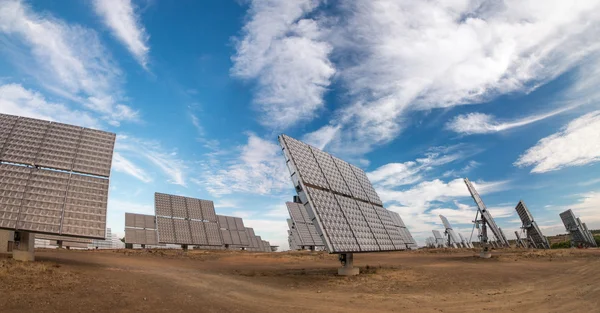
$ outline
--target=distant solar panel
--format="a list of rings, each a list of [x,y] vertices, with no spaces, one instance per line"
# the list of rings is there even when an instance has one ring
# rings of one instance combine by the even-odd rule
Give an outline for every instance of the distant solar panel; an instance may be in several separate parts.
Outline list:
[[[158,238],[156,221],[155,216],[149,215],[129,213],[125,213],[125,243],[128,244],[153,245],[158,245]]]
[[[482,215],[482,219],[487,225],[490,229],[495,237],[500,241],[501,246],[509,247],[509,242],[504,240],[499,228],[476,190],[468,178],[465,178],[464,181],[468,189],[478,208],[479,213]]]
[[[462,241],[453,229],[447,218],[442,215],[438,215],[442,221],[445,228],[445,232],[448,236],[448,244],[451,245],[456,248],[458,247],[462,247]]]
[[[298,203],[290,202],[286,202],[286,206],[290,214],[292,226],[289,228],[299,236],[299,242],[301,246],[324,246],[323,242],[321,238],[318,234],[316,228],[309,217],[303,205]]]
[[[115,138],[115,134],[69,125],[46,121],[0,114],[0,228],[50,234],[91,238],[104,238],[105,232],[109,177]]]
[[[249,237],[248,235],[242,219],[238,217],[225,216],[221,215],[216,215],[220,229],[223,239],[223,243],[227,245],[239,246],[244,247],[250,245]]]
[[[365,173],[360,169],[330,155],[318,149],[285,135],[280,135],[279,139],[292,179],[301,200],[324,243],[329,253],[368,252],[399,250],[406,249],[406,245],[402,239],[398,229],[394,225],[388,211],[381,206],[382,202],[370,183]]]
[[[446,242],[440,232],[436,230],[432,230],[432,232],[434,236],[435,242],[435,246],[441,248],[446,247]]]
[[[219,227],[217,223],[217,219],[212,201],[198,199],[174,195],[159,193],[155,193],[155,204],[156,224],[159,243],[189,245],[211,246],[223,244],[223,238]]]
[[[522,199],[515,208],[522,222],[522,228],[526,230],[527,238],[534,243],[536,247],[546,249],[550,249],[550,245],[546,237],[542,234],[541,230],[538,226],[529,210]]]

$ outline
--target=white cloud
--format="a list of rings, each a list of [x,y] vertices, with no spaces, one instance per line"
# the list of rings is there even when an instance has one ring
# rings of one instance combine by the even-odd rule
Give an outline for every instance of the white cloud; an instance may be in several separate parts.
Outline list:
[[[581,221],[586,223],[588,228],[599,229],[600,227],[600,215],[598,209],[600,206],[600,191],[592,191],[581,195],[577,203],[568,206],[568,208],[572,209],[576,216],[580,217]]]
[[[113,155],[113,159],[112,168],[113,169],[119,172],[125,173],[134,177],[145,183],[151,182],[153,180],[151,176],[144,170],[133,163],[129,160],[124,157],[116,151]]]
[[[154,215],[154,209],[153,205],[147,204],[141,204],[138,202],[133,202],[119,199],[115,197],[109,197],[108,206],[109,212],[113,213],[118,212],[122,213],[127,212],[131,213],[146,214]]]
[[[494,117],[488,114],[476,113],[471,113],[454,117],[453,119],[446,124],[446,128],[454,132],[468,135],[473,134],[483,134],[499,132],[523,126],[557,115],[573,108],[574,107],[569,107],[560,109],[547,113],[521,118],[511,121],[502,122],[496,121]]]
[[[278,67],[282,59],[293,65],[301,64],[319,75],[314,81],[328,83],[335,66],[337,80],[345,92],[341,99],[347,105],[334,112],[332,120],[311,135],[327,139],[319,142],[334,151],[346,154],[363,154],[394,139],[411,121],[408,114],[419,111],[485,102],[503,94],[527,93],[571,69],[579,67],[597,68],[597,60],[588,57],[599,51],[596,31],[600,23],[600,18],[596,13],[600,8],[598,1],[579,1],[575,3],[557,0],[552,2],[538,0],[493,2],[460,0],[450,2],[398,0],[359,0],[329,4],[322,11],[317,1],[306,2],[279,1],[277,6],[267,1],[254,1],[250,11],[251,18],[245,29],[247,34],[236,57],[248,55],[240,67],[248,77],[265,77],[264,82],[276,86],[272,90],[283,91],[279,86],[300,75],[306,79],[305,70],[261,72],[267,63]],[[279,52],[280,42],[272,39],[284,34],[282,41],[298,34],[288,29],[308,11],[317,36],[303,36],[333,48],[331,55],[324,49],[316,56],[298,48],[291,56],[287,50]],[[269,117],[286,117],[284,109],[293,108],[293,117],[308,119],[320,106],[322,94],[305,87],[301,96],[287,90],[287,95],[302,100],[274,111]],[[516,125],[497,125],[483,116],[492,128],[516,127]],[[279,76],[284,83],[276,83],[274,72],[284,74]],[[317,101],[306,101],[306,94]],[[299,88],[305,80],[296,80]],[[312,64],[322,64],[317,71]],[[325,67],[328,57],[333,63]]]
[[[131,158],[135,158],[144,162],[148,162],[162,171],[168,178],[169,183],[186,187],[186,162],[179,158],[176,150],[167,151],[161,144],[155,141],[148,141],[125,135],[118,135],[115,147],[115,151],[127,155]],[[135,164],[130,161],[131,165]]]
[[[101,17],[104,23],[112,32],[115,37],[124,44],[133,55],[143,68],[147,68],[149,48],[148,43],[149,37],[140,21],[140,17],[136,12],[131,0],[95,0],[93,5],[96,13]]]
[[[292,188],[288,170],[287,169],[280,148],[276,143],[262,139],[251,132],[248,136],[248,143],[240,148],[240,154],[230,161],[228,165],[224,166],[221,160],[210,160],[206,163],[202,163],[203,169],[203,180],[198,182],[203,186],[213,195],[222,195],[237,192],[259,194],[264,195],[279,191]]]
[[[247,22],[243,29],[243,37],[236,42],[236,53],[232,58],[234,65],[231,71],[232,75],[244,79],[256,79],[258,86],[255,101],[262,113],[261,124],[277,129],[284,129],[304,120],[311,120],[323,106],[323,95],[326,91],[335,70],[328,57],[332,50],[331,46],[323,40],[323,31],[316,21],[305,16],[318,7],[321,1],[315,0],[285,1],[270,0],[253,0],[250,5]]]
[[[322,150],[326,147],[329,142],[335,137],[341,126],[336,126],[326,125],[318,130],[304,135],[302,140],[306,143],[314,146]]]
[[[120,97],[119,79],[121,72],[113,62],[94,31],[77,25],[70,25],[47,14],[34,13],[31,8],[17,0],[0,0],[0,34],[6,40],[2,50],[9,55],[16,65],[24,71],[36,78],[43,87],[60,96],[79,103],[101,114],[103,119],[116,126],[121,121],[138,121],[138,113],[129,107],[119,102],[116,97]]]
[[[560,131],[552,135],[542,139],[534,146],[525,151],[513,165],[523,167],[533,165],[532,173],[542,173],[550,171],[554,171],[569,166],[579,166],[589,164],[600,160],[600,111],[595,111],[582,116],[572,121]]]
[[[8,114],[61,122],[86,127],[98,128],[98,120],[91,116],[86,112],[74,110],[63,104],[49,102],[40,94],[34,91],[29,90],[18,84],[7,84],[5,85],[0,85],[0,112]]]
[[[444,164],[450,163],[465,157],[465,154],[461,152],[452,152],[456,147],[434,147],[427,152],[423,158],[418,158],[414,161],[409,161],[402,163],[388,163],[368,173],[369,180],[377,187],[379,186],[383,188],[414,184],[422,180],[422,174]]]
[[[451,170],[444,172],[442,176],[445,177],[462,177],[464,176],[474,169],[482,165],[478,162],[471,160],[462,168],[458,170]]]

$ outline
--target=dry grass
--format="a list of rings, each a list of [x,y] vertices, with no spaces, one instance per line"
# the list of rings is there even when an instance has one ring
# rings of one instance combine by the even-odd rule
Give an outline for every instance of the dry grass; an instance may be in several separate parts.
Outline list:
[[[76,275],[71,272],[65,271],[57,264],[49,262],[21,262],[10,259],[0,259],[0,290],[9,283],[2,283],[11,281],[11,285],[35,290],[49,287],[67,287],[73,285],[76,281]]]

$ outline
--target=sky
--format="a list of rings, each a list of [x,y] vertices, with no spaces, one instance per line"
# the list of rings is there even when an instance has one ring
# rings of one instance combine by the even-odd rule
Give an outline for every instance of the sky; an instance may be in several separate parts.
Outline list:
[[[218,0],[210,1],[114,0],[67,1],[57,0],[0,0],[0,112],[73,124],[117,133],[117,139],[111,174],[107,224],[117,235],[124,235],[124,212],[153,214],[154,191],[213,200],[218,214],[239,216],[264,239],[287,250],[286,202],[296,195],[276,137],[281,132],[311,144],[364,169],[388,209],[398,212],[421,246],[433,229],[444,231],[439,214],[445,215],[464,237],[470,237],[477,208],[461,178],[469,177],[509,240],[522,226],[514,208],[523,199],[546,236],[566,232],[557,214],[570,208],[592,229],[600,229],[600,40],[600,1],[522,0],[517,1],[305,0]]]

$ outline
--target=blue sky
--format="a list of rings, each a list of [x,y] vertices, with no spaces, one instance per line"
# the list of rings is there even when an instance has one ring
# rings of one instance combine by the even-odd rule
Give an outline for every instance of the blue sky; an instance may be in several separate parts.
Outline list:
[[[592,228],[600,228],[600,106],[598,102],[600,6],[599,1],[452,1],[447,3],[381,0],[331,1],[308,0],[198,1],[123,0],[97,1],[30,1],[0,0],[0,112],[53,120],[112,131],[118,134],[111,179],[108,224],[116,234],[123,235],[124,212],[153,213],[153,193],[157,191],[214,200],[218,213],[239,216],[263,238],[287,248],[285,201],[291,200],[294,193],[276,138],[282,132],[307,142],[365,169],[387,208],[399,212],[421,245],[434,229],[443,230],[437,214],[443,214],[468,238],[476,211],[461,177],[470,177],[509,239],[520,226],[514,207],[523,198],[546,234],[565,232],[557,214],[570,207]]]

